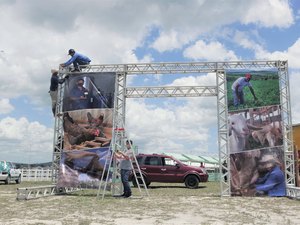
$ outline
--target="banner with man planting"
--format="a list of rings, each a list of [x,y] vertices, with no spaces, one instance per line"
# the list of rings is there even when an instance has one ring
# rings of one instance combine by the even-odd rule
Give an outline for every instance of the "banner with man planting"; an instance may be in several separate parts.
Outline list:
[[[273,70],[269,71],[244,71],[227,72],[227,80],[228,124],[229,149],[230,159],[231,195],[254,196],[261,196],[265,195],[272,196],[285,196],[284,156],[282,126],[282,114],[280,102],[279,79],[277,71]]]

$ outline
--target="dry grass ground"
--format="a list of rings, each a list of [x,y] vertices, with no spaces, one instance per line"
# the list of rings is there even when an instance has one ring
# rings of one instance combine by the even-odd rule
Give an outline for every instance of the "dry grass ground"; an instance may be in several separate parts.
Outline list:
[[[112,197],[107,195],[104,200],[100,200],[96,197],[97,191],[95,190],[82,191],[62,196],[53,196],[25,201],[16,201],[16,189],[19,187],[28,187],[45,185],[50,183],[34,183],[24,182],[20,185],[12,184],[8,185],[0,184],[0,225],[12,224],[10,225],[27,224],[33,225],[42,224],[92,225],[101,224],[109,225],[118,224],[164,224],[203,224],[207,225],[224,224],[278,224],[282,225],[291,224],[300,224],[300,201],[285,198],[237,197],[219,197],[219,183],[213,182],[209,182],[201,186],[197,189],[186,189],[182,184],[161,184],[157,183],[151,184],[149,191],[151,196],[147,198],[140,199],[136,198],[125,199]],[[138,190],[134,188],[134,196],[138,195]]]

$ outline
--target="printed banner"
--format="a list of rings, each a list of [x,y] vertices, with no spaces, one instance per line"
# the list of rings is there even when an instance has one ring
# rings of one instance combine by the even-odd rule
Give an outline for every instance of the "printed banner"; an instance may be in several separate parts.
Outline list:
[[[112,135],[113,109],[88,109],[82,110],[71,111],[64,113],[63,117],[64,139],[64,145],[63,149],[67,151],[75,149],[80,150],[103,147],[109,146],[111,141]]]
[[[286,192],[284,170],[285,172],[284,163],[284,154],[283,147],[275,147],[273,148],[268,148],[232,154],[230,156],[231,192],[232,196],[268,196],[273,197],[285,196]]]
[[[281,146],[283,143],[282,126],[281,109],[280,105],[275,105],[273,106],[268,106],[257,108],[252,108],[244,110],[231,112],[228,115],[229,153],[235,153],[244,151],[269,147]]]
[[[103,108],[113,108],[114,101],[115,83],[115,73],[87,73],[89,74],[70,75],[68,79],[66,79],[64,92],[63,105],[63,112],[69,111],[86,109]]]
[[[280,101],[279,80],[277,71],[240,71],[235,73],[229,72],[227,74],[228,129],[228,137],[230,160],[231,193],[235,196],[285,196],[284,156],[283,143],[282,115]]]
[[[108,174],[108,164],[111,153],[110,149],[107,147],[105,148],[100,148],[89,150],[76,150],[64,152],[62,156],[59,172],[59,178],[57,184],[58,187],[69,187],[92,188],[98,188],[102,175],[104,180],[112,174]],[[106,159],[108,160],[105,174],[103,174]]]
[[[105,159],[109,165],[110,147],[112,136],[115,83],[116,73],[81,73],[79,74],[72,74],[66,79],[63,100],[63,127],[64,131],[63,144],[63,150],[58,181],[57,186],[62,187],[74,187],[97,188],[102,175]]]
[[[280,105],[279,79],[277,71],[245,71],[241,72],[227,72],[226,78],[227,82],[227,97],[228,111],[241,110],[239,109],[255,108],[263,106],[276,105]]]

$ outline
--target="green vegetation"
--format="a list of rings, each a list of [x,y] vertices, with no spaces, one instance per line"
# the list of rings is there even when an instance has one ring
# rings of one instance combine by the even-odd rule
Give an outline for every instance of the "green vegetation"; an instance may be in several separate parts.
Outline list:
[[[271,105],[276,105],[280,104],[280,99],[279,84],[278,75],[273,73],[268,73],[262,75],[252,76],[251,83],[258,99],[258,101],[255,101],[248,87],[244,87],[244,94],[245,104],[238,109],[247,108],[254,108],[262,106]],[[236,110],[233,104],[233,98],[232,91],[231,87],[234,81],[239,77],[244,76],[244,74],[237,74],[233,75],[229,74],[227,77],[227,84],[228,106],[228,111]]]

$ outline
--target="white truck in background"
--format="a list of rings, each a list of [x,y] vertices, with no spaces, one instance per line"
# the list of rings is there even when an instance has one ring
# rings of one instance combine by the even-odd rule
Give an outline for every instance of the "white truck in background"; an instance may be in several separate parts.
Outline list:
[[[6,185],[7,183],[8,185],[11,181],[15,181],[17,184],[21,183],[21,171],[15,167],[14,163],[5,161],[0,161],[0,181],[4,181]]]

